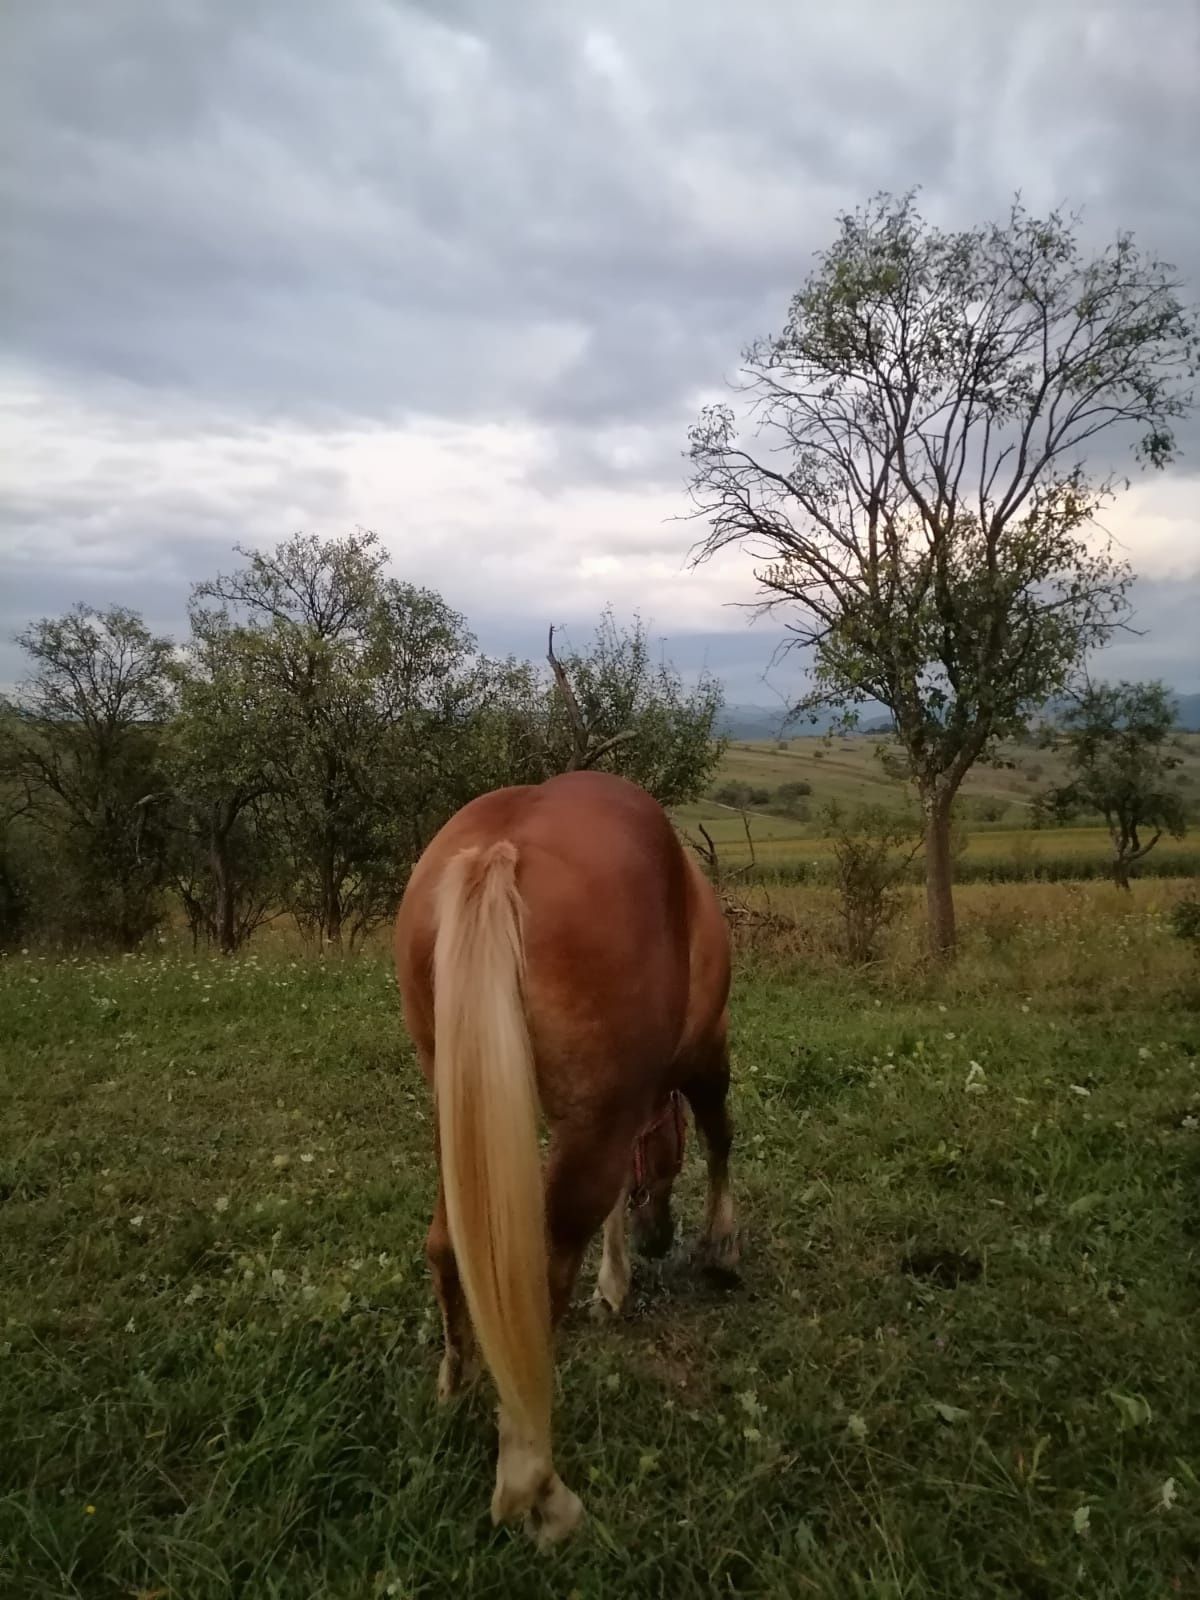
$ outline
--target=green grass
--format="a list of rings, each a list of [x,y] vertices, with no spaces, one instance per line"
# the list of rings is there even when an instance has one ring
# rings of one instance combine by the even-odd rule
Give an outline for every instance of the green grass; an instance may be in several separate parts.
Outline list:
[[[1079,942],[1073,980],[1042,1000],[981,944],[948,983],[819,977],[768,953],[742,956],[734,1014],[736,1187],[747,1234],[741,1288],[718,1292],[680,1260],[639,1272],[632,1311],[619,1325],[595,1327],[580,1304],[560,1342],[559,1465],[590,1511],[582,1538],[548,1559],[486,1519],[494,1438],[485,1392],[439,1411],[432,1396],[439,1337],[421,1252],[434,1178],[427,1099],[402,1038],[390,973],[376,954],[333,965],[250,958],[224,964],[165,956],[65,962],[15,958],[0,964],[0,1595],[42,1600],[154,1593],[184,1600],[226,1597],[814,1595],[828,1597],[1157,1597],[1200,1592],[1200,1365],[1195,1361],[1200,1213],[1200,1022],[1184,980],[1154,981],[1161,917],[1136,934],[1138,901],[1121,912],[1142,979],[1109,993],[1088,983],[1088,941],[1111,937],[1084,917],[1052,937]],[[681,1215],[695,1231],[703,1172],[693,1147],[681,1187]]]

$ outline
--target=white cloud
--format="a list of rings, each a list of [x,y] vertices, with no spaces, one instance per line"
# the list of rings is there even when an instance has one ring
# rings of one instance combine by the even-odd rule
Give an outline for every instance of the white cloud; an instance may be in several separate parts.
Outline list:
[[[329,534],[364,525],[380,532],[404,578],[439,588],[468,615],[495,611],[502,600],[529,619],[583,622],[610,602],[626,613],[640,606],[673,630],[729,628],[730,563],[689,572],[686,558],[697,529],[679,523],[681,493],[585,479],[547,491],[537,481],[555,447],[552,431],[533,422],[474,424],[428,416],[393,425],[320,429],[281,422],[231,429],[179,398],[152,427],[135,408],[90,406],[29,384],[0,391],[0,421],[10,446],[0,464],[0,502],[8,506],[10,531],[4,552],[18,592],[22,571],[62,564],[76,585],[117,594],[152,575],[178,585],[180,616],[190,584],[234,563],[232,544],[270,544],[297,528]],[[617,439],[614,453],[636,452],[636,443]]]

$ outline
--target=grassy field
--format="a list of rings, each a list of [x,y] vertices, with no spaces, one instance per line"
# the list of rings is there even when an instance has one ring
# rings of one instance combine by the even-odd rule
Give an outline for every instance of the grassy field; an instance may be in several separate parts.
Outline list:
[[[968,829],[956,872],[961,882],[990,876],[1019,882],[1047,878],[1104,876],[1110,872],[1111,848],[1107,833],[1099,827],[1024,829],[990,827],[984,830]],[[762,877],[807,875],[818,881],[828,872],[832,859],[832,842],[802,824],[767,815],[750,815],[750,841],[741,815],[704,804],[679,809],[675,818],[686,834],[698,838],[700,822],[717,845],[722,865],[739,868],[754,861]],[[1200,870],[1200,849],[1194,832],[1181,840],[1161,839],[1140,870],[1152,876],[1196,875]],[[911,871],[914,879],[920,878],[924,866],[918,856]]]
[[[885,741],[866,736],[843,739],[797,737],[784,741],[733,742],[727,750],[712,788],[735,782],[773,791],[783,784],[800,781],[812,785],[805,819],[774,815],[762,805],[749,808],[752,843],[748,843],[742,814],[710,799],[676,809],[677,823],[694,835],[701,823],[717,844],[723,863],[737,868],[754,858],[765,877],[806,870],[819,879],[829,857],[829,841],[823,837],[822,811],[830,801],[853,807],[868,803],[898,810],[911,802],[904,785],[886,773],[878,755]],[[964,876],[1023,879],[1041,876],[1100,875],[1111,852],[1107,833],[1100,825],[1036,828],[1030,825],[1034,796],[1066,775],[1057,752],[1010,744],[1001,750],[1003,766],[978,765],[969,775],[962,790],[966,841],[961,863]],[[1200,871],[1200,856],[1194,836],[1160,841],[1146,867],[1156,873],[1194,875]],[[1200,735],[1182,735],[1178,784],[1200,814]],[[982,820],[981,810],[996,820]]]
[[[734,1023],[736,1186],[747,1238],[740,1288],[717,1290],[679,1256],[639,1275],[631,1313],[617,1325],[594,1326],[580,1301],[560,1344],[559,1463],[591,1513],[579,1542],[549,1558],[487,1523],[493,1433],[485,1393],[438,1411],[432,1397],[439,1334],[421,1252],[434,1178],[427,1098],[401,1036],[391,976],[378,952],[331,964],[266,954],[220,963],[163,953],[120,960],[7,959],[0,970],[0,1594],[14,1599],[283,1597],[772,1595],[897,1600],[928,1596],[1157,1597],[1200,1594],[1200,1262],[1200,975],[1164,923],[1176,885],[1142,885],[1131,898],[1092,885],[962,890],[963,961],[948,979],[922,972],[903,924],[880,971],[856,980],[839,973],[827,942],[828,898],[783,891],[797,936],[740,952]],[[698,1223],[702,1164],[691,1150],[679,1206],[690,1236]]]

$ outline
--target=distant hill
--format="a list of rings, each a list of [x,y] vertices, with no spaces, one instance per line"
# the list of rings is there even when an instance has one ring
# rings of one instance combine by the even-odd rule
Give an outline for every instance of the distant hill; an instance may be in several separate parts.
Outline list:
[[[718,720],[719,731],[729,738],[738,741],[756,741],[824,734],[832,728],[839,714],[831,711],[817,712],[815,722],[806,717],[787,723],[788,711],[783,706],[727,705]],[[859,732],[886,732],[890,723],[881,709],[868,709],[860,713]]]
[[[836,712],[821,712],[814,723],[805,719],[786,725],[787,711],[781,706],[738,704],[725,707],[719,720],[720,733],[735,741],[755,741],[825,734],[836,721]],[[1185,731],[1200,732],[1200,693],[1186,694],[1176,693],[1179,725]],[[860,713],[858,731],[865,734],[877,734],[889,731],[890,721],[882,708],[864,708]]]

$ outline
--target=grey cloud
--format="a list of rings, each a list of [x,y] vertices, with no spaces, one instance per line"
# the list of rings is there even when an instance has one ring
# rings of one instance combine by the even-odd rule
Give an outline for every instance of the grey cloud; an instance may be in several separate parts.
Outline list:
[[[737,14],[715,3],[684,7],[404,6],[365,0],[335,10],[263,0],[251,6],[127,3],[28,8],[16,24],[6,125],[11,344],[18,359],[159,388],[183,385],[232,409],[295,415],[530,412],[553,422],[650,415],[728,369],[743,340],[777,323],[812,250],[830,233],[832,211],[874,187],[923,180],[959,221],[1011,191],[1034,155],[1048,191],[1073,188],[1063,163],[1080,161],[1102,219],[1110,179],[1129,224],[1149,214],[1196,260],[1196,220],[1165,216],[1189,93],[1185,74],[1155,57],[1126,72],[1118,51],[1135,29],[1100,31],[1107,102],[1069,72],[1046,82],[1086,39],[1087,20],[1048,22],[1025,6],[1006,25],[944,8],[847,7],[825,16],[780,3]],[[1040,75],[1023,65],[1040,47],[1055,54]],[[1147,186],[1129,183],[1138,152],[1150,170]],[[762,186],[768,201],[757,214],[740,203]]]
[[[1200,616],[1200,567],[1187,576],[1171,580],[1140,579],[1132,589],[1133,612],[1130,632],[1118,635],[1096,659],[1095,674],[1107,678],[1161,678],[1183,693],[1200,692],[1200,646],[1197,642],[1197,620]]]
[[[548,441],[528,489],[547,498],[578,488],[681,492],[681,452],[697,391],[721,382],[746,341],[775,327],[838,211],[879,188],[924,184],[926,211],[945,224],[993,216],[1020,186],[1033,206],[1081,200],[1094,242],[1127,225],[1195,282],[1200,275],[1200,214],[1190,200],[1200,136],[1200,13],[1168,0],[1139,5],[967,7],[943,1],[815,7],[774,0],[751,5],[534,0],[349,0],[342,6],[235,0],[26,0],[7,9],[0,117],[5,368],[112,417],[112,454],[62,488],[22,489],[0,506],[4,539],[15,550],[0,625],[120,582],[164,619],[237,538],[283,537],[296,507],[306,525],[332,531],[345,497],[337,475],[270,457],[269,427],[372,428],[411,417],[535,421]],[[266,459],[262,474],[230,500],[216,484],[141,487],[130,449],[206,432]],[[685,554],[694,529],[654,521],[642,547]],[[36,572],[28,552],[46,539],[84,559]],[[1191,637],[1177,610],[1155,609],[1166,641]],[[1200,462],[1200,430],[1188,430],[1192,468]]]

